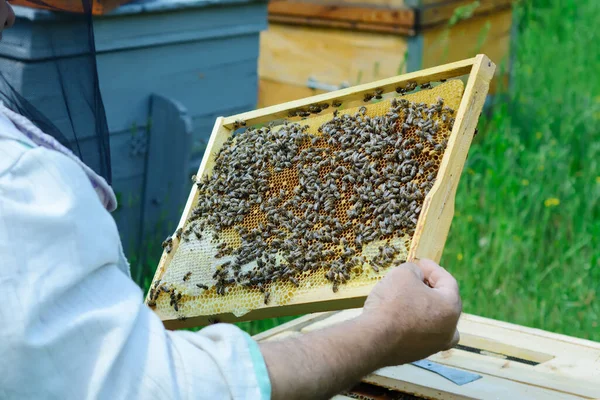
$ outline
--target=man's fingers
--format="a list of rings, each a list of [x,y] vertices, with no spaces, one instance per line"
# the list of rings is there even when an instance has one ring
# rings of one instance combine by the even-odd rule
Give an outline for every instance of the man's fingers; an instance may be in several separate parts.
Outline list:
[[[428,259],[422,259],[415,262],[422,271],[425,279],[432,288],[455,292],[458,293],[458,284],[453,276],[443,268],[433,261]]]
[[[455,330],[454,335],[451,342],[449,346],[449,349],[455,347],[459,342],[460,338],[460,334],[458,330]]]
[[[409,262],[405,263],[403,263],[403,264],[396,268],[396,270],[400,269],[408,270],[412,272],[419,280],[423,282],[425,278],[424,273],[421,268],[417,265],[413,263]]]
[[[386,275],[386,279],[396,279],[396,276],[403,281],[407,280],[406,279],[406,273],[409,273],[422,282],[424,281],[424,277],[423,272],[416,264],[412,263],[404,263],[399,266],[390,270]]]

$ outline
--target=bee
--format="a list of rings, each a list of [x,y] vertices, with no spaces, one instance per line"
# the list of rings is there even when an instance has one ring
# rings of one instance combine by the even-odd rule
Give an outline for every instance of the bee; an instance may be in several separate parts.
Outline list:
[[[332,289],[334,293],[337,293],[339,289],[338,284],[339,283],[335,282],[334,281]]]
[[[443,83],[447,81],[447,79],[441,79],[441,80],[439,81]]]
[[[364,102],[368,102],[373,99],[374,95],[375,94],[369,93],[365,93],[367,94],[364,94],[363,100]]]
[[[156,306],[156,301],[154,300],[149,300],[147,303],[147,305],[151,308],[157,307]]]
[[[171,244],[172,242],[172,238],[173,237],[169,236],[162,242],[162,247],[165,248]]]
[[[270,292],[265,292],[264,295],[264,304],[267,305],[269,304],[270,298]]]
[[[177,319],[181,321],[184,321],[188,319],[187,317],[183,316],[179,316]]]
[[[333,113],[333,116],[336,117],[338,116],[339,112],[339,110],[335,110]]]
[[[192,182],[196,183],[197,181],[197,177],[194,173],[191,178]]]
[[[367,108],[365,106],[361,106],[359,109],[359,112],[364,115],[366,115],[367,111]]]
[[[432,87],[431,83],[426,83],[422,84],[420,88],[423,90],[424,89],[431,89]]]
[[[175,234],[178,239],[180,239],[183,231],[183,230],[181,227],[176,230]]]
[[[184,282],[189,280],[192,274],[191,270],[190,272],[188,272],[183,276],[183,280]]]
[[[246,126],[246,121],[237,119],[234,123],[234,129],[239,129],[237,128],[242,127]]]
[[[208,290],[209,288],[209,287],[203,284],[196,284],[197,287],[201,289]]]

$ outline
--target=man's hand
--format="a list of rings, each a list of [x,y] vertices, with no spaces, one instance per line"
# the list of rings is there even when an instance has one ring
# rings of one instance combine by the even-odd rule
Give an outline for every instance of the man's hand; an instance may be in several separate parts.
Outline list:
[[[406,263],[390,271],[381,282],[376,285],[366,301],[361,318],[372,325],[380,327],[382,337],[378,340],[386,349],[382,351],[384,365],[396,365],[419,360],[439,351],[449,349],[459,342],[459,334],[456,328],[462,308],[457,282],[446,270],[430,260],[421,260],[414,263]]]
[[[382,367],[415,361],[451,347],[458,342],[457,322],[461,312],[461,304],[456,281],[447,271],[432,261],[424,260],[414,263],[407,263],[393,269],[376,285],[367,299],[360,317],[317,331],[294,338],[259,344],[270,375],[273,399],[327,399],[358,382],[360,378]]]

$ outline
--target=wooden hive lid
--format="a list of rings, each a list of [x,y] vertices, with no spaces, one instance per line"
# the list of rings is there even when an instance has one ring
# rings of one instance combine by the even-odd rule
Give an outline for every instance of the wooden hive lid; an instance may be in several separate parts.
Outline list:
[[[450,22],[454,15],[475,16],[488,14],[509,8],[513,0],[482,0],[476,3],[466,0],[452,0],[448,1],[432,0],[376,0],[368,2],[357,0],[324,0],[319,2],[296,0],[271,0],[268,9],[270,22],[288,24],[317,26],[364,31],[395,33],[402,35],[413,36],[424,30]]]

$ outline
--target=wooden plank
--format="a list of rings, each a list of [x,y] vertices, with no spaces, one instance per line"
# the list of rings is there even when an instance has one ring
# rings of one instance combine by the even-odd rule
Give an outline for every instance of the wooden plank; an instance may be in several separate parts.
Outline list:
[[[47,3],[27,0],[12,0],[11,4],[13,5],[50,10],[58,10],[83,14],[88,12],[83,6],[83,3],[69,0],[55,0],[51,3]],[[122,4],[126,3],[129,0],[98,0],[91,2],[91,6],[93,15],[100,15],[105,14],[116,8]],[[44,4],[51,4],[51,6],[47,6]]]
[[[349,86],[397,75],[406,72],[405,57],[408,45],[405,38],[392,35],[383,35],[374,33],[345,31],[337,29],[312,28],[308,27],[271,24],[269,30],[261,33],[259,67],[259,76],[264,79],[307,87],[309,78],[322,83],[335,86],[345,84]],[[319,60],[316,68],[315,60]]]
[[[267,331],[258,334],[253,337],[256,341],[266,340],[275,335],[291,330],[295,331],[299,331],[303,327],[326,318],[335,313],[331,312],[325,312],[321,313],[314,313],[303,316],[283,324],[277,326]]]
[[[600,398],[600,390],[598,377],[587,373],[575,376],[570,373],[565,373],[567,369],[558,369],[540,368],[512,361],[508,361],[493,357],[484,356],[456,349],[452,349],[429,357],[432,361],[452,367],[460,368],[474,372],[482,373],[511,381],[524,383],[551,389],[557,392],[566,393],[583,397]],[[580,363],[582,367],[589,367],[592,361],[570,357],[567,362],[572,363]]]
[[[438,375],[411,365],[404,365],[382,369],[362,379],[364,382],[417,395],[428,398],[439,399],[508,399],[515,400],[546,399],[551,400],[566,399],[583,399],[587,397],[553,391],[554,390],[500,378],[477,371],[483,377],[478,380],[463,386],[459,386]]]
[[[415,29],[410,26],[402,25],[378,24],[352,21],[323,19],[316,17],[308,17],[284,15],[274,14],[276,15],[269,15],[269,22],[273,23],[293,25],[301,25],[317,27],[331,28],[367,32],[375,32],[393,34],[405,36],[411,36],[416,34]]]
[[[418,32],[425,31],[430,27],[447,23],[455,13],[455,11],[460,7],[468,8],[475,3],[471,0],[456,0],[437,3],[419,7],[419,17],[416,23]],[[471,20],[474,20],[483,15],[491,14],[503,10],[510,9],[513,0],[482,0],[478,2],[478,6],[473,9]]]
[[[364,94],[372,91],[377,88],[381,88],[386,92],[392,91],[399,85],[404,85],[410,82],[415,82],[419,85],[424,83],[461,76],[469,74],[477,58],[473,58],[427,69],[351,87],[334,92],[330,92],[304,99],[297,100],[257,110],[247,112],[225,118],[224,125],[231,128],[236,120],[241,119],[251,125],[258,124],[281,118],[287,118],[289,111],[298,108],[305,107],[311,104],[316,103],[329,102],[337,100],[352,101],[362,100]],[[490,62],[492,67],[494,64]]]
[[[381,88],[384,93],[395,92],[396,87],[410,82],[423,83],[461,76],[471,73],[467,86],[468,92],[463,96],[447,152],[453,154],[451,159],[446,159],[446,164],[450,162],[462,162],[454,154],[452,137],[456,135],[472,135],[474,127],[473,122],[477,120],[480,110],[479,103],[483,101],[489,80],[484,79],[493,72],[494,65],[486,56],[480,55],[475,58],[354,87],[241,114],[217,120],[209,144],[198,173],[199,177],[210,174],[214,165],[216,153],[231,134],[231,130],[238,119],[246,120],[248,126],[287,117],[289,110],[315,103],[329,102],[338,99],[348,103],[354,101],[362,102],[365,93]],[[204,325],[212,319],[216,319],[222,322],[229,322],[267,318],[276,316],[305,314],[309,312],[326,311],[361,307],[374,283],[347,287],[335,295],[327,285],[294,295],[291,300],[284,305],[276,305],[262,306],[240,317],[235,316],[228,312],[214,316],[202,315],[194,316],[189,314],[185,320],[164,318],[165,327],[176,329],[191,326]],[[457,177],[452,176],[452,172],[443,173],[450,168],[443,162],[436,185],[442,188],[439,195],[434,188],[425,200],[431,210],[432,216],[443,212],[433,207],[443,207],[449,200],[445,197],[438,201],[437,196],[448,196],[444,190],[456,184]],[[423,217],[426,213],[421,215],[413,241],[413,248],[415,243],[435,241],[446,238],[439,234],[423,235]],[[197,187],[194,185],[178,227],[183,227],[197,200]],[[155,280],[160,278],[177,250],[179,243],[175,238],[172,250],[169,254],[163,254]],[[423,244],[420,251],[411,250],[413,256],[426,254],[430,258],[437,258],[437,253],[433,253],[441,248],[438,244]],[[432,201],[431,196],[436,196]]]
[[[385,7],[379,7],[368,4],[322,4],[314,2],[290,0],[270,1],[268,8],[269,15],[275,15],[295,17],[316,17],[322,20],[341,20],[351,22],[356,22],[381,25],[398,25],[412,27],[415,22],[415,11],[409,8],[394,9]]]
[[[489,83],[494,73],[495,66],[486,56],[477,56],[468,80],[463,99],[459,108],[450,138],[442,159],[439,172],[434,185],[424,201],[422,210],[416,228],[415,236],[425,240],[412,240],[408,259],[430,258],[437,262],[440,260],[454,213],[454,199],[461,173],[466,159],[473,135],[489,89]]]

